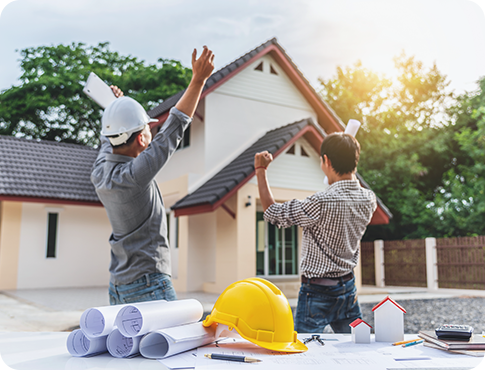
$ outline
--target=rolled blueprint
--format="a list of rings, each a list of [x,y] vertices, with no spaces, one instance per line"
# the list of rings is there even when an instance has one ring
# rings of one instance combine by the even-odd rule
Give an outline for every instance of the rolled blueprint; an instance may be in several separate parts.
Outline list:
[[[79,329],[78,329],[71,332],[67,340],[67,348],[70,354],[76,357],[91,356],[106,352],[107,350],[106,342],[107,336],[100,337],[94,338],[89,338]]]
[[[361,124],[358,120],[352,119],[350,119],[346,127],[345,132],[345,133],[350,135],[354,137],[359,129]]]
[[[344,132],[345,133],[355,137],[355,136],[357,132],[360,127],[361,123],[357,120],[353,119],[349,119],[348,123]],[[324,181],[324,185],[328,185],[328,179],[325,175]]]
[[[203,307],[201,303],[194,299],[187,299],[167,302],[165,301],[156,301],[139,303],[135,303],[126,306],[121,309],[116,317],[115,324],[123,336],[132,337],[143,335],[149,332],[165,328],[196,322],[202,318],[203,312]]]
[[[127,306],[127,304],[122,305],[117,305],[97,307],[85,310],[81,316],[80,323],[80,327],[84,334],[90,338],[93,338],[103,336],[107,336],[115,327],[115,320],[117,315],[122,308]]]
[[[206,328],[200,322],[163,329],[146,334],[142,339],[139,347],[141,355],[147,358],[158,359],[164,358],[202,346],[206,345],[216,340],[215,335],[216,330],[213,326]]]
[[[142,337],[141,336],[135,337],[127,337],[121,334],[118,329],[114,329],[108,336],[106,342],[107,348],[109,352],[113,357],[122,358],[133,357],[139,355],[139,344]]]

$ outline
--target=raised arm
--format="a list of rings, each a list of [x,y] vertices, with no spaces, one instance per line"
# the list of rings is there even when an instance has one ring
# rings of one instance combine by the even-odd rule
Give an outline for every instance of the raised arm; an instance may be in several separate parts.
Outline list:
[[[259,194],[261,203],[264,211],[266,211],[275,201],[272,193],[266,176],[266,172],[267,168],[273,159],[272,154],[266,151],[259,153],[255,154],[254,166],[257,178]]]
[[[192,70],[193,74],[192,79],[187,89],[175,106],[178,110],[190,117],[193,117],[196,109],[204,86],[206,81],[210,76],[214,68],[214,54],[205,45],[199,59],[196,59],[197,51],[195,48],[192,54]]]

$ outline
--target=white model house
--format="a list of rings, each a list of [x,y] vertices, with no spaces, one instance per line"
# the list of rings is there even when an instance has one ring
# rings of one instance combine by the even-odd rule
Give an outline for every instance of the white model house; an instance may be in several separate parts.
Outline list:
[[[352,341],[355,343],[370,343],[370,330],[372,327],[367,323],[361,319],[356,319],[350,324],[349,325],[351,328]]]
[[[396,342],[404,340],[404,319],[403,314],[407,312],[405,309],[388,296],[373,308],[374,316],[374,324],[375,338],[376,342]]]
[[[253,163],[255,152],[269,150],[275,158],[268,171],[268,178],[276,200],[302,199],[324,189],[324,175],[320,168],[319,147],[326,134],[345,130],[345,125],[309,83],[276,40],[271,39],[217,71],[208,79],[192,123],[177,151],[156,177],[168,215],[170,244],[172,257],[172,279],[177,292],[201,291],[220,294],[231,282],[254,276],[260,276],[272,281],[289,297],[296,297],[300,284],[299,262],[301,243],[301,228],[279,229],[263,220]],[[41,288],[108,285],[110,249],[108,241],[111,230],[107,217],[90,181],[90,170],[98,151],[83,146],[0,136],[0,183],[0,289]],[[183,91],[167,99],[148,113],[158,119],[151,129],[156,132],[167,118],[170,110],[182,95]],[[392,215],[379,199],[378,205],[370,225],[387,224]],[[368,187],[364,180],[358,175],[363,186]]]

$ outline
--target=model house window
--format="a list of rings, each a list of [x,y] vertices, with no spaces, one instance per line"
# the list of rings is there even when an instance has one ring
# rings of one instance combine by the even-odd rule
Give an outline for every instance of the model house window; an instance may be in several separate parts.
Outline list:
[[[270,73],[276,75],[278,75],[277,71],[276,71],[272,65],[270,63]]]
[[[287,154],[289,154],[294,155],[295,153],[295,145],[292,145],[288,150],[286,153]]]
[[[309,157],[309,155],[301,145],[301,156],[305,157]]]
[[[184,135],[177,148],[177,150],[185,148],[189,146],[190,145],[191,127],[192,126],[188,126],[184,133]]]
[[[58,213],[52,213],[48,212],[47,239],[47,247],[46,258],[56,258],[57,235],[58,221]]]
[[[263,212],[257,212],[256,223],[256,274],[262,276],[267,276],[298,275],[298,227],[294,226],[287,228],[278,228],[271,224],[264,221],[263,216]]]

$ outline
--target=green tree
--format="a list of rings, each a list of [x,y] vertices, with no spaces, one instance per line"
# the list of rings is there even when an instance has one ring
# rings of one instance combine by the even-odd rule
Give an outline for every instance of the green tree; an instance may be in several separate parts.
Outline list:
[[[24,49],[20,51],[21,58],[20,65],[22,72],[19,85],[0,92],[0,134],[5,135],[83,144],[97,146],[100,129],[100,120],[102,112],[99,106],[87,97],[82,90],[90,72],[94,72],[107,83],[120,86],[125,93],[138,101],[147,109],[153,108],[165,99],[186,87],[190,81],[192,73],[190,69],[182,66],[177,60],[159,59],[157,64],[147,64],[143,61],[131,56],[123,56],[109,49],[109,43],[105,42],[92,47],[81,43],[73,43],[69,45],[45,46]]]
[[[407,57],[404,53],[394,59],[398,77],[393,80],[364,68],[360,62],[344,69],[338,67],[336,76],[328,80],[321,80],[323,97],[346,123],[350,117],[362,121],[362,127],[357,136],[362,148],[360,161],[358,169],[375,192],[390,209],[394,217],[389,225],[369,227],[364,240],[373,240],[377,238],[392,239],[418,238],[433,235],[436,231],[437,214],[430,205],[441,182],[444,173],[452,168],[450,136],[444,128],[448,123],[445,106],[454,100],[447,90],[446,76],[442,75],[434,64],[429,70],[412,57]]]
[[[479,88],[475,94],[465,93],[457,98],[457,102],[450,110],[453,124],[448,134],[452,137],[453,146],[452,159],[454,166],[444,174],[442,184],[437,190],[435,198],[430,207],[439,217],[438,229],[440,234],[444,236],[464,236],[485,235],[485,77],[479,81]]]

